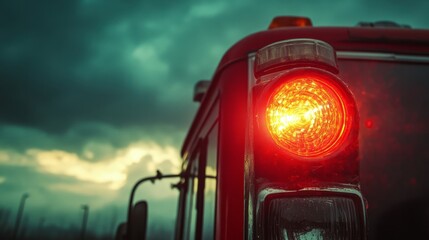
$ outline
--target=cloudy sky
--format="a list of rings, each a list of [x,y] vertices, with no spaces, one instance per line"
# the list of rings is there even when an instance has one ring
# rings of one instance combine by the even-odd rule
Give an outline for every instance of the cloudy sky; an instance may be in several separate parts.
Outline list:
[[[89,204],[93,211],[118,213],[120,219],[125,209],[125,202],[132,183],[139,178],[150,175],[159,169],[166,173],[178,172],[180,161],[180,147],[197,107],[192,101],[193,84],[200,79],[210,79],[217,63],[223,54],[233,43],[249,34],[266,28],[273,17],[279,15],[301,15],[311,17],[315,26],[352,26],[361,21],[391,20],[417,28],[429,28],[428,1],[415,1],[411,4],[405,1],[342,0],[332,1],[231,1],[223,0],[219,1],[115,0],[46,0],[40,1],[0,0],[0,208],[10,209],[10,221],[14,220],[20,197],[25,191],[30,194],[26,209],[36,221],[45,214],[81,217],[80,204]],[[160,201],[173,196],[167,191],[155,194]],[[156,191],[149,188],[148,193]]]

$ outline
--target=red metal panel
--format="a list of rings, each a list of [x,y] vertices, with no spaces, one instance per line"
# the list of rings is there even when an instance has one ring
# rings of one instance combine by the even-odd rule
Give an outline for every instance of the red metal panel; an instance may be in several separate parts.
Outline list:
[[[220,122],[218,170],[218,185],[216,231],[216,238],[222,240],[231,239],[243,239],[244,233],[243,229],[244,223],[244,155],[245,131],[247,111],[247,61],[240,61],[227,67],[218,76],[220,91]]]
[[[238,42],[227,51],[219,65],[217,71],[219,71],[230,63],[247,56],[248,53],[253,52],[269,44],[279,41],[296,38],[311,38],[321,40],[326,42],[333,46],[336,50],[347,51],[370,51],[414,54],[429,54],[429,30],[402,29],[400,28],[382,28],[354,27],[350,28],[340,27],[306,27],[304,28],[282,28],[259,32],[245,38]]]
[[[185,158],[187,154],[192,148],[193,143],[204,128],[204,120],[209,118],[208,113],[214,101],[219,95],[220,107],[219,124],[220,128],[219,137],[218,181],[216,232],[216,239],[243,239],[244,233],[244,183],[245,133],[248,106],[247,101],[247,69],[247,57],[249,53],[254,52],[260,48],[277,41],[295,38],[312,38],[321,40],[330,44],[338,51],[386,52],[391,53],[420,55],[429,54],[429,30],[364,28],[357,27],[353,28],[335,28],[329,27],[317,28],[309,27],[307,28],[284,28],[260,32],[249,36],[238,42],[225,54],[216,71],[209,90],[195,118],[183,147],[182,154]]]

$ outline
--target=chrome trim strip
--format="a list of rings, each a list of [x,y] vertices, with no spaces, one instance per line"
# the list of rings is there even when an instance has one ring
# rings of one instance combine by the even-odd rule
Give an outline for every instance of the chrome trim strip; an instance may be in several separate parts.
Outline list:
[[[340,59],[347,59],[364,60],[368,60],[391,61],[412,62],[425,63],[429,63],[429,56],[407,55],[398,54],[394,53],[390,53],[368,52],[363,52],[341,51],[337,51],[337,58]]]

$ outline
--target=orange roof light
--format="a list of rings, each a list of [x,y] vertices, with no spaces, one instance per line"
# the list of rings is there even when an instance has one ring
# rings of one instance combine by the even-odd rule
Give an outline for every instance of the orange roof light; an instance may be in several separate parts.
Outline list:
[[[273,19],[269,26],[269,29],[272,29],[284,27],[307,27],[312,26],[312,23],[310,19],[306,17],[283,16],[278,16]]]

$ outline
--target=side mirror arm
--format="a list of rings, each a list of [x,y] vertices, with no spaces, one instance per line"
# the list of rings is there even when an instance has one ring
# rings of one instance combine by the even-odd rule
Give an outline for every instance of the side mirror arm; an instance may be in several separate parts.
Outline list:
[[[180,178],[184,176],[185,175],[184,173],[176,174],[171,174],[163,175],[158,169],[157,172],[155,176],[154,176],[143,178],[137,181],[134,185],[132,189],[130,194],[128,207],[127,216],[126,232],[126,236],[129,236],[132,230],[132,223],[131,225],[132,219],[132,207],[134,200],[134,196],[137,189],[142,183],[149,181],[153,183],[155,183],[156,180],[160,180],[166,178],[175,178],[179,177]]]

